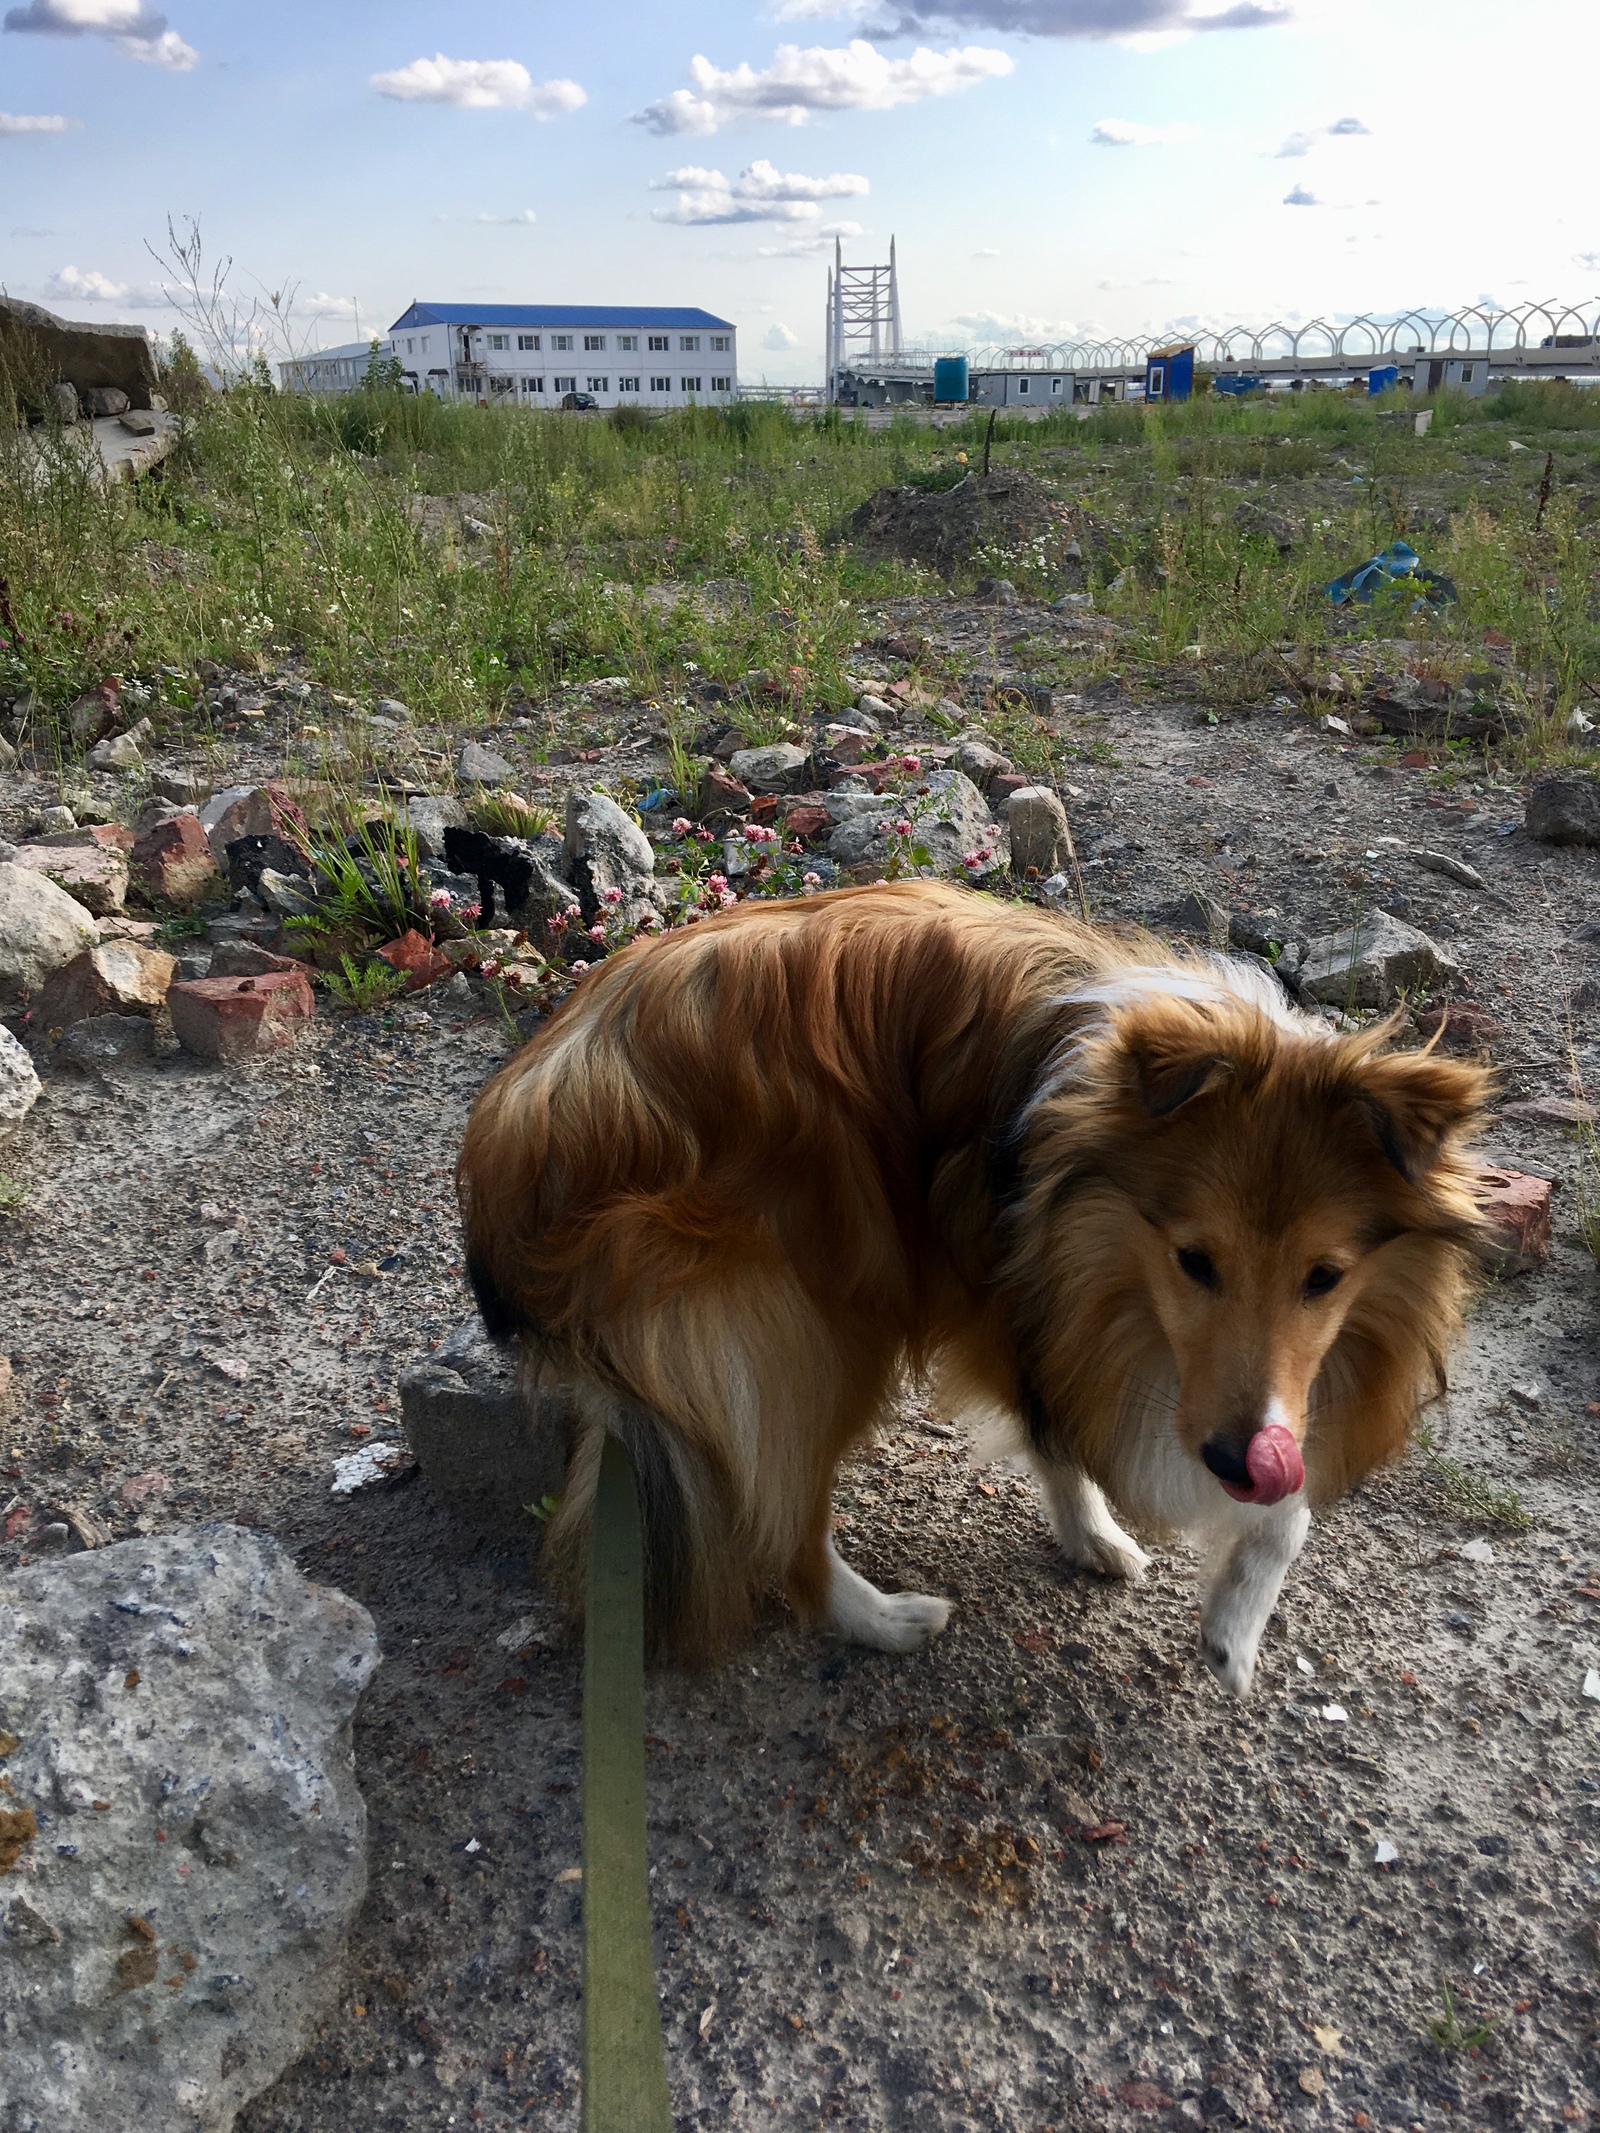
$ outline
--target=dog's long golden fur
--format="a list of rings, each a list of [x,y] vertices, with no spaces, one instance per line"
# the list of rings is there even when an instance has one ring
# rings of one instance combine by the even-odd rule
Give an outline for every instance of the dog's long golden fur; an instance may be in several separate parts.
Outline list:
[[[575,1584],[603,1432],[622,1434],[641,1474],[657,1648],[700,1655],[742,1631],[760,1589],[779,1583],[805,1615],[827,1615],[837,1562],[828,1543],[831,1487],[840,1457],[877,1424],[903,1372],[938,1368],[963,1401],[1008,1413],[1042,1467],[1086,1476],[1135,1519],[1188,1523],[1233,1508],[1217,1480],[1268,1415],[1304,1443],[1308,1492],[1325,1500],[1401,1449],[1419,1401],[1437,1383],[1454,1328],[1477,1218],[1461,1148],[1484,1094],[1477,1069],[1385,1048],[1386,1031],[1341,1037],[1263,1001],[1273,981],[1231,985],[1146,936],[1110,934],[952,888],[915,882],[753,905],[630,948],[602,965],[478,1099],[457,1173],[471,1272],[491,1332],[520,1335],[531,1377],[572,1387],[580,1420],[549,1558]]]

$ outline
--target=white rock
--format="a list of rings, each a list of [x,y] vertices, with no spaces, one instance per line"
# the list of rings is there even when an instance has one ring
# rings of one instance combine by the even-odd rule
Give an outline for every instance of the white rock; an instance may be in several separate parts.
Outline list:
[[[452,795],[411,797],[406,804],[407,816],[415,831],[419,853],[425,858],[442,859],[444,852],[444,830],[449,827],[462,828],[468,826],[468,815],[463,803]]]
[[[1070,862],[1072,848],[1066,810],[1055,792],[1046,787],[1030,786],[1012,793],[1005,807],[1012,870],[1021,875],[1034,868],[1040,877],[1048,879],[1060,873]]]
[[[349,1495],[376,1482],[386,1479],[412,1463],[411,1455],[405,1447],[397,1443],[385,1441],[368,1444],[336,1460],[331,1491],[334,1495]]]
[[[591,919],[608,889],[621,889],[622,899],[619,909],[624,921],[635,923],[656,906],[653,895],[654,850],[642,829],[609,796],[575,792],[569,793],[561,868],[575,886],[586,921]]]
[[[1358,926],[1311,940],[1297,975],[1300,991],[1312,1000],[1334,1005],[1381,1009],[1389,1006],[1403,994],[1429,990],[1458,971],[1456,963],[1429,936],[1376,908],[1363,914]]]
[[[26,1117],[41,1092],[41,1085],[28,1053],[9,1031],[0,1026],[0,1140],[7,1138]]]
[[[335,2000],[346,1932],[366,1889],[365,1808],[354,1782],[350,1724],[357,1699],[380,1658],[370,1616],[350,1598],[307,1582],[271,1537],[217,1523],[27,1567],[0,1589],[0,1712],[21,1743],[7,1760],[10,1809],[31,1809],[38,1829],[4,1888],[8,1910],[0,2025],[6,2127],[18,2133],[228,2133],[239,2109],[300,2055]]]
[[[37,990],[51,974],[97,943],[99,935],[91,914],[75,899],[42,874],[14,864],[0,864],[0,998],[13,999],[22,993]]]
[[[1378,1839],[1374,1846],[1373,1863],[1378,1866],[1387,1866],[1398,1861],[1400,1854],[1395,1845],[1387,1839]]]
[[[460,750],[457,766],[458,775],[465,783],[493,787],[513,781],[515,777],[513,766],[502,756],[478,743],[467,740]]]
[[[764,794],[787,793],[803,790],[811,776],[812,760],[809,750],[792,744],[781,743],[738,750],[729,758],[728,772],[751,792]]]
[[[101,741],[89,750],[86,759],[87,767],[92,770],[134,771],[142,768],[143,760],[139,746],[131,733],[121,733]]]

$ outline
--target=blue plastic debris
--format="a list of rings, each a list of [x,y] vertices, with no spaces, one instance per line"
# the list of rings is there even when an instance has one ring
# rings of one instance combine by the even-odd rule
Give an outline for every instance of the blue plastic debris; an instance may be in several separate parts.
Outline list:
[[[646,794],[639,803],[640,812],[660,812],[678,803],[680,797],[676,790],[669,788],[657,788]]]
[[[1377,592],[1404,579],[1414,584],[1422,599],[1436,605],[1457,599],[1456,588],[1450,579],[1429,569],[1407,543],[1397,540],[1362,564],[1331,582],[1323,590],[1336,607],[1350,603],[1369,604]]]

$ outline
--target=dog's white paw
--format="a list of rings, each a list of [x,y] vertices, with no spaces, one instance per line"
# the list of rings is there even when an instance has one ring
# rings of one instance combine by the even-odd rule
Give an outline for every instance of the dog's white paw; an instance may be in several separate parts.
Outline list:
[[[1119,1528],[1110,1523],[1110,1530],[1080,1533],[1069,1543],[1061,1542],[1062,1553],[1076,1568],[1137,1586],[1143,1585],[1151,1557]]]
[[[1202,1622],[1200,1649],[1204,1662],[1226,1690],[1236,1697],[1243,1698],[1249,1694],[1253,1682],[1258,1650],[1258,1640],[1238,1636],[1223,1625]]]
[[[848,1641],[884,1651],[907,1652],[921,1648],[944,1630],[950,1617],[951,1603],[939,1597],[917,1594],[884,1594],[847,1565],[829,1545],[832,1575],[828,1613],[829,1626]]]

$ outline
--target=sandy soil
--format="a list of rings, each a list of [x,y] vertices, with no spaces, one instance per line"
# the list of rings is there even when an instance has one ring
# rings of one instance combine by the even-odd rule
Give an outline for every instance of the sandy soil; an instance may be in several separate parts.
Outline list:
[[[1196,1660],[1195,1564],[1166,1549],[1141,1593],[1062,1573],[1026,1481],[1005,1467],[977,1469],[949,1424],[915,1411],[841,1483],[841,1546],[875,1581],[954,1597],[949,1633],[909,1660],[852,1650],[773,1615],[737,1663],[649,1680],[652,1881],[670,2073],[680,2125],[1057,2130],[1143,2124],[1552,2127],[1600,2120],[1600,1705],[1581,1691],[1600,1654],[1594,1267],[1577,1236],[1576,1143],[1558,1130],[1505,1120],[1489,1152],[1560,1180],[1549,1267],[1483,1294],[1436,1436],[1471,1486],[1421,1453],[1321,1521],[1270,1630],[1254,1698],[1231,1703]],[[398,1435],[398,1374],[467,1314],[447,1168],[475,1089],[507,1052],[500,1021],[422,1004],[379,1019],[326,1016],[295,1057],[219,1070],[175,1053],[105,1081],[58,1074],[9,1163],[29,1210],[0,1229],[13,1363],[7,1497],[82,1507],[119,1536],[225,1515],[279,1533],[305,1568],[373,1609],[386,1658],[357,1724],[358,1771],[371,1813],[371,1887],[319,2045],[240,2121],[247,2133],[358,2133],[455,2125],[576,2127],[579,2021],[579,1669],[520,1547],[463,1544],[418,1478],[335,1498],[331,1468],[362,1431]],[[1112,694],[1058,714],[1082,753],[1068,771],[1085,878],[1097,912],[1157,917],[1190,887],[1279,914],[1266,930],[1319,932],[1363,900],[1395,901],[1461,959],[1461,991],[1494,1009],[1510,1096],[1561,1092],[1571,1064],[1563,991],[1588,972],[1573,926],[1600,915],[1593,856],[1529,845],[1516,792],[1469,786],[1472,811],[1453,821],[1432,781],[1272,712],[1216,727],[1185,706],[1135,712]],[[1465,855],[1488,881],[1482,894],[1417,869],[1381,836]],[[1525,1528],[1481,1516],[1481,1490],[1517,1492]],[[1030,609],[1005,621],[1043,636],[1067,624]],[[1600,1076],[1580,1015],[1575,1058]]]

